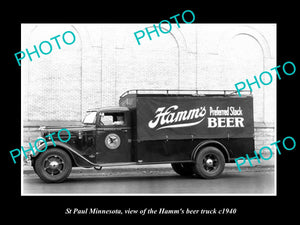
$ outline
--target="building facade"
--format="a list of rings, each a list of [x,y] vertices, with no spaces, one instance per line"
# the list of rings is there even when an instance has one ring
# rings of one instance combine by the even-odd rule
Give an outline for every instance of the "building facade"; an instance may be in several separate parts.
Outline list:
[[[234,84],[247,79],[254,81],[253,75],[259,76],[262,71],[269,71],[273,74],[270,69],[276,66],[276,24],[180,24],[180,29],[173,23],[171,32],[166,34],[160,33],[151,33],[152,41],[146,36],[140,40],[141,46],[137,42],[133,33],[139,30],[154,29],[152,24],[22,24],[21,50],[34,51],[34,44],[37,48],[42,41],[49,41],[52,45],[52,51],[49,55],[39,54],[31,54],[32,62],[27,57],[21,61],[22,81],[22,95],[23,147],[28,146],[29,142],[33,143],[39,135],[38,127],[44,125],[66,125],[80,122],[87,108],[118,105],[119,96],[128,89],[187,89],[210,90],[235,90]],[[274,75],[272,84],[258,88],[253,84],[255,132],[256,150],[275,141],[276,107],[276,79]],[[76,39],[73,44],[67,45],[61,40],[62,34],[68,30],[75,34]],[[60,44],[60,50],[52,37],[60,35],[57,39]]]

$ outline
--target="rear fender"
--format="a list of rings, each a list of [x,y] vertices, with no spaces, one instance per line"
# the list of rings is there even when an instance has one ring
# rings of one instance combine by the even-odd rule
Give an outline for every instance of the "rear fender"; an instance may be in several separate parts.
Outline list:
[[[225,160],[225,162],[230,162],[230,155],[228,149],[221,143],[215,140],[207,140],[199,143],[194,149],[191,155],[192,160],[194,161],[198,152],[204,147],[209,146],[213,146],[217,148],[223,153]]]

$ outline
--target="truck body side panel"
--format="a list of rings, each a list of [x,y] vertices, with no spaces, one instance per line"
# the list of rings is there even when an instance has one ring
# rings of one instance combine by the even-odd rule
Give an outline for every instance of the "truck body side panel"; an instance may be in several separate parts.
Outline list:
[[[253,101],[252,97],[225,97],[221,96],[207,97],[201,97],[185,96],[183,97],[138,97],[136,102],[137,120],[137,139],[141,141],[150,140],[162,140],[169,139],[174,140],[202,138],[242,138],[253,137]]]
[[[213,140],[222,144],[227,150],[229,154],[229,158],[232,159],[248,154],[249,157],[253,156],[254,146],[253,96],[230,96],[218,95],[214,96],[168,95],[163,96],[147,95],[140,95],[136,94],[123,98],[119,105],[130,107],[133,111],[132,115],[135,119],[133,123],[133,138],[135,142],[135,157],[137,161],[150,162],[177,161],[191,160],[191,155],[194,149],[199,143],[209,140]]]
[[[164,140],[158,141],[144,141],[137,144],[137,157],[139,161],[148,162],[168,162],[191,161],[191,158],[193,150],[200,142],[205,140],[198,140],[191,141],[193,140],[178,140],[162,141]]]

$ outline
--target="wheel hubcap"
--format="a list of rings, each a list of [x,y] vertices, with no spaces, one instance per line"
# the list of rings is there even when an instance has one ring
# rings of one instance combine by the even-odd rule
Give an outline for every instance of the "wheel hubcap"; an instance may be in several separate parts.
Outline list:
[[[203,165],[204,169],[208,172],[214,172],[219,166],[219,161],[216,155],[212,154],[207,154],[203,159]]]
[[[52,176],[60,174],[63,171],[64,167],[64,162],[62,158],[60,156],[56,155],[52,155],[50,156],[44,160],[44,169],[48,174]]]
[[[213,160],[209,158],[209,159],[206,160],[206,165],[209,166],[213,166]]]
[[[49,165],[52,169],[54,169],[58,167],[59,163],[56,161],[51,161]]]

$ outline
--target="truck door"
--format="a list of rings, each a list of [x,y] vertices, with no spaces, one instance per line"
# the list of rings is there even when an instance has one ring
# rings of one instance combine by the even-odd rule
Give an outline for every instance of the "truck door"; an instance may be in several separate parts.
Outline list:
[[[131,130],[129,125],[128,127],[128,122],[125,116],[125,112],[109,112],[105,113],[106,112],[100,114],[97,122],[96,135],[96,156],[97,163],[106,163],[127,162],[131,162]]]

